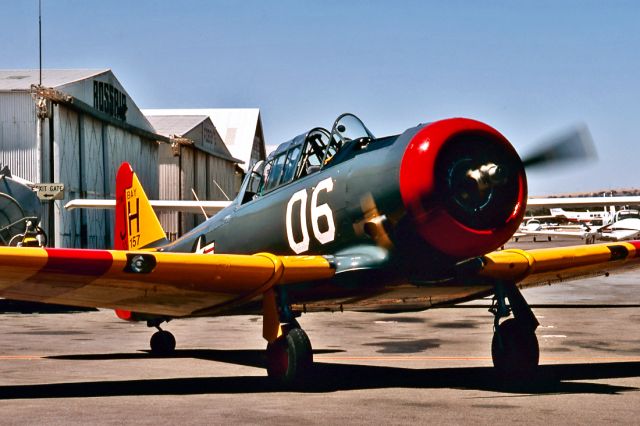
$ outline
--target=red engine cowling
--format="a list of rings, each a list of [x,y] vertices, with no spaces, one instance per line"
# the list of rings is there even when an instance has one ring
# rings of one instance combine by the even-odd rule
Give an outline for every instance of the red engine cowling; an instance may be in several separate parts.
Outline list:
[[[512,236],[521,222],[526,209],[527,185],[523,164],[515,150],[505,137],[492,127],[478,121],[461,118],[453,118],[432,123],[421,129],[410,141],[403,155],[400,171],[400,192],[405,206],[416,226],[419,234],[427,243],[442,253],[457,259],[479,256],[500,247]]]

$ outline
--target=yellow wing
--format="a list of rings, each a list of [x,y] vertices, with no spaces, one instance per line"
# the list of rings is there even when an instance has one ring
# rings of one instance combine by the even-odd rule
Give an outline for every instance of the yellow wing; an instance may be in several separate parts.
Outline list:
[[[640,266],[640,241],[623,242],[528,250],[510,249],[491,253],[479,258],[480,262],[475,272],[481,277],[508,282],[517,283],[522,288],[551,284],[557,282],[597,275],[606,275],[612,270],[633,268]]]
[[[258,301],[275,286],[287,284],[329,279],[336,273],[333,265],[326,258],[319,256],[276,256],[269,254],[245,255],[207,255],[191,253],[166,253],[160,252],[0,247],[0,297],[29,301],[128,310],[144,314],[175,317],[221,313],[247,302]],[[640,266],[640,241],[541,249],[525,251],[513,249],[490,253],[484,256],[470,261],[461,268],[461,280],[444,285],[455,293],[444,297],[442,302],[449,302],[479,294],[494,282],[518,283],[518,287],[528,287],[594,275],[603,275],[613,270]],[[434,289],[419,287],[416,291],[427,292]]]
[[[220,312],[246,302],[260,299],[264,293],[276,285],[331,278],[335,270],[325,258],[318,256],[275,256],[267,253],[254,255],[206,255],[200,254],[72,249],[57,249],[0,247],[0,297],[28,301],[129,310],[140,313],[176,317],[194,315],[199,311]]]

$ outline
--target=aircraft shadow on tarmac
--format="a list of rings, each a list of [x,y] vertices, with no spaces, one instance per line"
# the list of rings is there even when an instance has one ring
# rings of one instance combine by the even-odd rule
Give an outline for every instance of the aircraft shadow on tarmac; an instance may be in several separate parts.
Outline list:
[[[365,389],[396,388],[437,389],[441,388],[481,390],[517,394],[617,394],[622,392],[639,390],[637,388],[598,383],[573,382],[576,380],[591,380],[633,377],[640,377],[640,362],[552,365],[540,367],[538,378],[524,382],[500,379],[491,367],[479,367],[416,369],[317,362],[305,383],[297,389],[284,389],[274,384],[265,376],[203,377],[83,382],[0,386],[0,399],[63,398],[150,395],[228,394],[273,392],[294,390],[310,393]],[[178,350],[172,358],[194,358],[263,368],[265,362],[263,350]],[[47,359],[72,360],[92,360],[149,359],[151,355],[144,353],[116,353],[112,354],[100,354],[53,356]],[[342,352],[335,350],[315,350],[315,354]]]

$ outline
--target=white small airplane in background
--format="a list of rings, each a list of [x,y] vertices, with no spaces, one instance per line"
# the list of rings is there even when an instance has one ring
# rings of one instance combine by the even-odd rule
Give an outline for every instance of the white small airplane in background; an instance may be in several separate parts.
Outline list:
[[[615,207],[611,206],[610,210],[596,211],[567,211],[562,208],[550,208],[550,215],[555,219],[561,219],[570,222],[576,222],[580,223],[604,225],[612,222],[615,212]]]
[[[536,216],[523,223],[513,237],[515,242],[518,242],[521,237],[533,236],[533,241],[536,242],[538,237],[546,237],[549,242],[554,237],[567,237],[580,239],[584,240],[586,244],[593,244],[599,235],[598,230],[590,227],[586,224],[572,225],[561,225],[554,223],[543,223]]]
[[[633,209],[624,209],[615,213],[613,221],[609,224],[603,226],[598,229],[598,239],[605,241],[619,241],[632,239],[640,235],[640,211]]]
[[[523,236],[533,236],[534,242],[538,236],[545,236],[549,239],[560,236],[578,238],[583,240],[588,244],[594,243],[596,240],[617,241],[632,239],[640,235],[640,211],[624,207],[616,212],[616,206],[640,205],[640,196],[613,196],[615,197],[533,198],[528,200],[528,207],[546,207],[550,209],[551,216],[533,217],[519,228],[519,232],[513,236],[516,241]],[[559,226],[555,224],[547,225],[539,221],[543,218],[554,219],[562,219],[581,224],[576,226],[569,225]],[[602,207],[604,211],[566,211],[562,207],[588,208]],[[597,223],[597,227],[591,226]]]
[[[528,198],[527,207],[558,208],[589,208],[615,206],[640,205],[640,196],[609,196],[607,197],[602,196],[598,197],[568,197],[546,198]]]

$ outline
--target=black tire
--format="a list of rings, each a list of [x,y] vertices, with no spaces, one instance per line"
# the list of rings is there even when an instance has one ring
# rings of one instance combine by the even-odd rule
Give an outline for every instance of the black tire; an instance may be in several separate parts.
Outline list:
[[[539,347],[537,338],[534,330],[524,327],[516,319],[509,319],[502,323],[494,334],[492,342],[492,357],[494,366],[499,373],[507,377],[520,378],[529,378],[533,376],[537,369],[539,361]]]
[[[169,332],[164,330],[160,330],[153,334],[150,341],[151,350],[152,354],[164,356],[172,354],[174,352],[176,345],[176,341],[174,336]]]
[[[300,328],[291,328],[287,334],[280,337],[275,341],[267,345],[267,368],[268,376],[280,383],[286,385],[298,384],[302,382],[309,372],[312,366],[313,360],[313,353],[310,341],[306,333]]]

